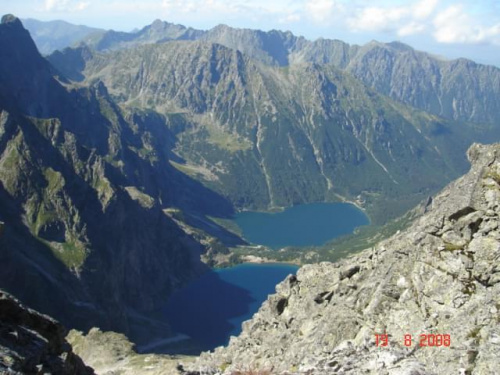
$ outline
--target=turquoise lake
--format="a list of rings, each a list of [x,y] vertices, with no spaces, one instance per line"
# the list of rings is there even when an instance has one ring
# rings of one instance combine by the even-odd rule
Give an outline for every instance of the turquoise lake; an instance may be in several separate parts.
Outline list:
[[[254,244],[265,245],[275,250],[286,246],[307,246],[312,245],[317,246],[322,245],[330,240],[343,235],[352,233],[356,227],[369,224],[369,220],[365,213],[352,204],[344,203],[314,203],[310,204],[300,205],[285,209],[283,212],[273,213],[255,212],[247,211],[236,214],[234,220],[241,229],[246,240]]]
[[[275,292],[275,286],[289,274],[294,274],[299,267],[283,264],[244,264],[229,268],[208,272],[184,288],[174,293],[168,302],[166,310],[167,319],[176,333],[188,335],[202,350],[210,350],[218,346],[227,344],[230,336],[240,334],[242,322],[251,318],[268,296]],[[254,244],[264,245],[276,249],[287,246],[300,246],[321,245],[336,237],[353,232],[356,227],[369,224],[369,218],[354,205],[343,203],[317,203],[296,206],[277,213],[243,212],[237,214],[234,220],[242,230],[246,240]]]
[[[221,345],[227,344],[231,335],[238,335],[241,331],[241,323],[251,318],[270,293],[275,293],[275,285],[282,281],[289,274],[295,274],[298,267],[290,265],[278,264],[243,264],[233,267],[209,272],[182,289],[174,293],[168,302],[166,309],[167,318],[176,333],[180,333],[188,335],[200,345],[203,350],[209,350]]]

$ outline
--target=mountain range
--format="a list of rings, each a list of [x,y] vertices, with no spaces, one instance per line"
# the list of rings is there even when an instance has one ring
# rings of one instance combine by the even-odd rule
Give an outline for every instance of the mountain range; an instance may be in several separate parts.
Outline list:
[[[353,201],[366,210],[374,224],[386,224],[433,194],[469,168],[465,152],[476,141],[490,142],[500,139],[500,69],[463,59],[446,61],[399,43],[372,43],[357,47],[335,40],[310,41],[287,32],[236,29],[221,25],[205,32],[160,21],[133,33],[87,30],[71,33],[73,46],[42,57],[30,34],[18,18],[7,14],[0,25],[0,49],[6,52],[0,62],[0,216],[6,227],[0,241],[0,258],[5,270],[0,275],[0,285],[23,302],[62,321],[67,326],[86,330],[93,326],[124,332],[137,342],[172,333],[160,313],[162,304],[174,290],[206,271],[218,261],[231,259],[227,247],[244,241],[210,221],[209,217],[229,218],[238,209],[270,210],[317,201]]]
[[[287,32],[238,29],[221,26],[202,32],[159,21],[135,33],[105,33],[91,43],[53,53],[47,58],[62,75],[83,83],[100,80],[105,84],[114,100],[122,106],[152,110],[165,116],[177,137],[174,151],[181,159],[175,165],[226,197],[239,209],[267,209],[308,202],[343,199],[362,202],[375,223],[382,223],[403,213],[454,177],[464,172],[467,164],[463,156],[471,141],[485,141],[498,138],[498,105],[500,70],[465,60],[443,61],[399,43],[372,43],[360,47],[333,40],[310,41]]]
[[[339,40],[320,39],[311,41],[288,32],[273,30],[269,32],[247,29],[237,29],[224,25],[217,26],[207,31],[195,29],[159,20],[137,31],[131,33],[97,29],[74,25],[61,21],[43,22],[29,19],[24,21],[41,52],[46,53],[83,43],[98,51],[111,51],[130,48],[145,44],[156,44],[179,40],[199,40],[205,42],[219,44],[240,51],[253,59],[269,65],[286,66],[303,63],[331,64],[340,69],[345,70],[364,83],[381,93],[399,101],[441,116],[458,120],[490,124],[498,120],[498,105],[494,98],[499,93],[498,68],[477,64],[470,60],[462,59],[448,61],[414,49],[400,42],[384,43],[373,41],[363,46],[347,44]],[[482,100],[478,100],[472,93],[481,93]],[[43,45],[52,43],[57,40],[57,43],[48,48]],[[456,94],[465,90],[464,97]],[[65,35],[67,39],[61,40],[60,35]]]

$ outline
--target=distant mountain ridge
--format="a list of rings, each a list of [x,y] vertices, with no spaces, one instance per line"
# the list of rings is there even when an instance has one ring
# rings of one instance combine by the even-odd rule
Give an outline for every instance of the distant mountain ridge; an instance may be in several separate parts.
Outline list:
[[[162,43],[177,40],[196,40],[220,44],[240,51],[251,58],[267,65],[287,66],[307,62],[321,64],[331,64],[348,72],[375,90],[396,100],[422,110],[453,120],[473,122],[489,126],[500,123],[500,104],[496,99],[500,94],[500,68],[478,64],[466,59],[443,60],[399,42],[386,43],[372,42],[363,46],[353,45],[337,40],[321,39],[310,41],[302,37],[298,37],[289,32],[274,30],[267,32],[258,30],[233,28],[225,25],[220,25],[206,31],[199,30],[158,20],[136,32],[124,32],[96,30],[55,21],[55,24],[29,20],[28,27],[41,51],[49,51],[44,45],[54,38],[58,49],[83,42],[96,51],[111,51],[134,47],[144,44]],[[58,39],[57,29],[65,30],[65,40]]]
[[[101,34],[96,34],[91,38],[82,41],[98,51],[107,51],[128,48],[143,44],[160,43],[173,40],[194,40],[199,38],[204,32],[183,26],[162,21],[158,19],[151,24],[135,32],[128,33],[126,32],[119,32],[111,30]]]
[[[307,62],[323,65],[332,65],[348,72],[370,87],[381,93],[401,102],[426,111],[449,119],[495,125],[500,123],[500,105],[497,99],[500,95],[500,68],[481,65],[466,59],[444,61],[424,52],[417,51],[409,46],[399,42],[387,43],[372,42],[363,46],[351,45],[338,40],[321,39],[312,42],[287,32],[276,31],[264,32],[258,30],[236,29],[225,26],[217,26],[203,35],[202,40],[218,43],[240,51],[252,58],[265,63],[286,66]]]
[[[61,50],[83,40],[90,35],[95,34],[100,34],[105,32],[105,30],[81,25],[75,25],[62,20],[48,21],[41,21],[33,19],[22,19],[24,27],[29,31],[41,54],[46,55],[51,53],[57,50]]]

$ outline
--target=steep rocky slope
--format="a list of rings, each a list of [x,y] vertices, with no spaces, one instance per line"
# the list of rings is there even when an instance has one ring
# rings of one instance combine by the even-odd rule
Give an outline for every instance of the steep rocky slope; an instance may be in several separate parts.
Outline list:
[[[449,119],[474,122],[485,125],[494,125],[500,121],[499,102],[496,98],[500,95],[500,68],[478,64],[466,59],[445,60],[424,52],[417,51],[407,45],[397,42],[388,43],[372,42],[362,46],[348,44],[338,40],[322,39],[310,41],[287,32],[275,31],[263,32],[259,30],[237,29],[222,25],[214,28],[201,35],[200,39],[226,46],[240,51],[251,58],[269,65],[290,66],[306,62],[324,65],[333,65],[348,72],[378,92],[409,105]]]
[[[223,199],[173,168],[169,162],[173,137],[162,117],[137,111],[122,111],[111,99],[104,85],[98,82],[88,87],[73,86],[54,78],[52,67],[39,54],[28,33],[17,18],[5,15],[0,26],[0,49],[7,52],[0,61],[0,220],[5,222],[4,236],[0,239],[0,286],[37,310],[55,317],[67,326],[85,329],[95,326],[125,332],[135,340],[169,335],[170,330],[158,313],[159,308],[171,292],[208,269],[200,260],[200,254],[207,248],[185,233],[170,217],[166,209],[173,207],[187,212],[195,209],[198,215],[231,212],[231,206]]]
[[[51,318],[28,308],[8,294],[0,290],[0,373],[9,375],[34,374],[87,375],[93,375],[94,371],[85,365],[81,359],[73,353],[71,347],[65,338],[66,332],[63,326]]]
[[[373,42],[358,49],[356,55],[350,60],[345,69],[366,84],[379,92],[399,101],[440,116],[450,119],[473,122],[485,126],[494,126],[500,122],[500,105],[497,99],[500,94],[500,69],[496,67],[477,64],[471,60],[463,59],[448,61],[437,58],[429,54],[415,50],[404,44],[395,42],[386,44]]]
[[[500,227],[500,145],[484,146],[475,143],[468,152],[471,169],[466,175],[452,183],[433,199],[428,212],[406,230],[357,255],[334,264],[324,263],[302,267],[296,276],[290,276],[280,284],[251,320],[244,323],[242,335],[231,339],[228,347],[203,354],[196,364],[189,367],[194,373],[213,374],[249,369],[270,371],[274,374],[461,374],[481,375],[498,373],[500,345]],[[436,347],[419,345],[420,334],[449,335],[451,345]],[[377,346],[375,335],[388,333],[389,346]],[[405,334],[412,334],[411,346],[404,346]],[[433,337],[426,344],[436,343]]]

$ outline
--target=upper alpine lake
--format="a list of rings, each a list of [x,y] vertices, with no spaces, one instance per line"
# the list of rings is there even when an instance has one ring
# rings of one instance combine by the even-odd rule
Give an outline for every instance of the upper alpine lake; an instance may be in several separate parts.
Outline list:
[[[319,246],[339,236],[352,233],[356,227],[369,224],[369,219],[364,212],[351,203],[311,203],[288,208],[281,212],[273,213],[245,211],[236,214],[234,220],[242,231],[245,239],[251,243],[263,245],[276,249],[288,246]]]

